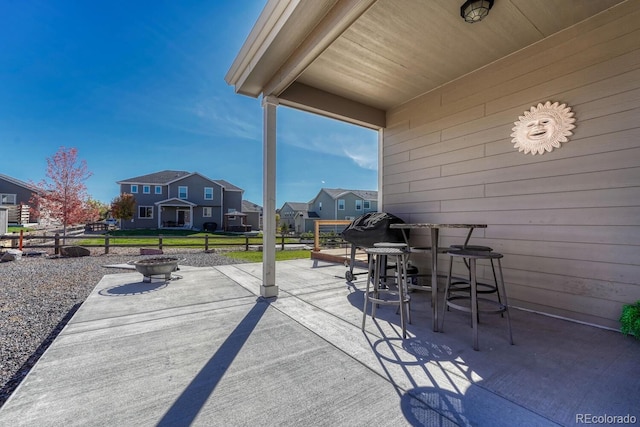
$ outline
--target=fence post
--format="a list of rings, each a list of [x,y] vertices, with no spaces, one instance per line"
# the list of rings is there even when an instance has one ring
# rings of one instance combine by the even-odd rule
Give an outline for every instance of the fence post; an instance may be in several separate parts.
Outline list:
[[[162,250],[163,248],[163,240],[162,235],[159,235],[159,249]]]
[[[316,221],[314,221],[314,246],[313,250],[314,252],[318,252],[320,251],[319,230],[319,223],[316,219]]]
[[[23,249],[23,244],[24,230],[22,229],[20,229],[19,242],[19,248],[18,248],[21,252]]]
[[[108,254],[109,252],[109,246],[110,242],[109,241],[110,239],[108,235],[105,235],[105,252],[103,253]]]
[[[56,233],[54,237],[54,253],[55,255],[59,255],[60,251],[60,238],[59,233]]]
[[[245,236],[245,251],[249,251],[249,237],[246,233]]]
[[[285,249],[285,236],[283,233],[281,236],[281,250],[284,251]]]
[[[205,252],[208,252],[209,250],[209,237],[207,233],[205,236]]]

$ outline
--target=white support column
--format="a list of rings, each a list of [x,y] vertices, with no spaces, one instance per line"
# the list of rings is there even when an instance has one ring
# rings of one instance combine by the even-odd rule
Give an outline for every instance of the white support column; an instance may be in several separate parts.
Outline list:
[[[261,297],[274,297],[278,295],[278,288],[275,283],[276,279],[275,259],[276,241],[276,183],[276,109],[279,103],[277,97],[267,96],[262,99],[263,113],[263,233],[263,282],[261,286]]]

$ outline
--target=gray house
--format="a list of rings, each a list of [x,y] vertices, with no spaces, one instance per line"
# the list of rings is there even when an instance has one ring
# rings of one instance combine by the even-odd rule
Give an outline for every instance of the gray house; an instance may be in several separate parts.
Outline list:
[[[280,210],[280,223],[288,223],[290,230],[297,232],[306,232],[313,231],[315,220],[352,220],[368,212],[377,212],[378,191],[322,188],[316,196],[309,203],[286,202]]]
[[[36,221],[38,218],[31,218],[29,210],[29,206],[30,200],[33,194],[38,192],[38,189],[29,184],[14,178],[0,174],[0,205],[7,209],[7,215],[8,223],[25,224]]]
[[[136,201],[136,213],[131,221],[123,221],[120,227],[124,229],[155,228],[175,228],[216,230],[225,224],[228,229],[244,226],[245,215],[226,215],[233,212],[241,213],[243,190],[223,180],[212,180],[196,172],[164,170],[163,171],[118,181],[120,192],[132,194]]]
[[[306,231],[305,226],[305,222],[309,217],[309,203],[299,202],[285,202],[279,211],[280,217],[280,224],[278,225],[286,224],[289,230],[298,233]]]
[[[263,211],[262,206],[256,204],[250,201],[246,200],[242,200],[242,211],[246,216],[246,225],[250,225],[253,230],[262,230],[262,219]]]

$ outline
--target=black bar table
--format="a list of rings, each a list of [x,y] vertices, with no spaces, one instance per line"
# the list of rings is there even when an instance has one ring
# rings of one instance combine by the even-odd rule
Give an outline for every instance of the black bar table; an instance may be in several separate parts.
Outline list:
[[[432,318],[434,332],[438,332],[438,300],[437,267],[437,259],[439,243],[439,232],[440,228],[468,228],[469,230],[463,246],[466,247],[468,243],[472,233],[475,228],[486,228],[488,224],[447,224],[425,223],[397,223],[388,226],[393,229],[401,229],[406,243],[409,245],[409,240],[405,230],[414,229],[429,229],[431,237],[431,265],[432,309],[433,313]]]

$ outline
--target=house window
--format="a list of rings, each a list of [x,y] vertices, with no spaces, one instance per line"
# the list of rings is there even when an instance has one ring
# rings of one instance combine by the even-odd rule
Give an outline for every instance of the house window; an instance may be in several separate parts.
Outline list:
[[[370,201],[364,201],[364,209],[370,209]]]
[[[322,208],[322,202],[319,202],[319,209],[321,212]]]
[[[204,199],[207,200],[213,200],[213,188],[211,187],[205,187],[204,190]]]
[[[134,184],[132,184],[131,187],[131,193],[136,194],[134,193],[138,193],[138,185]]]
[[[0,204],[5,205],[15,205],[16,203],[16,194],[0,194]]]
[[[203,207],[203,217],[212,217],[212,207]]]
[[[356,211],[361,211],[362,209],[362,200],[355,200],[355,207]]]
[[[153,207],[151,206],[139,206],[138,211],[138,217],[141,219],[153,219]]]
[[[145,194],[149,194],[151,193],[150,188],[150,186],[148,185],[143,185],[143,193]]]
[[[155,194],[162,194],[162,186],[158,185],[156,186],[155,187]]]
[[[187,199],[188,197],[188,187],[184,186],[179,186],[178,189],[178,198],[181,199]]]
[[[343,199],[338,199],[338,210],[345,210],[345,200]]]

